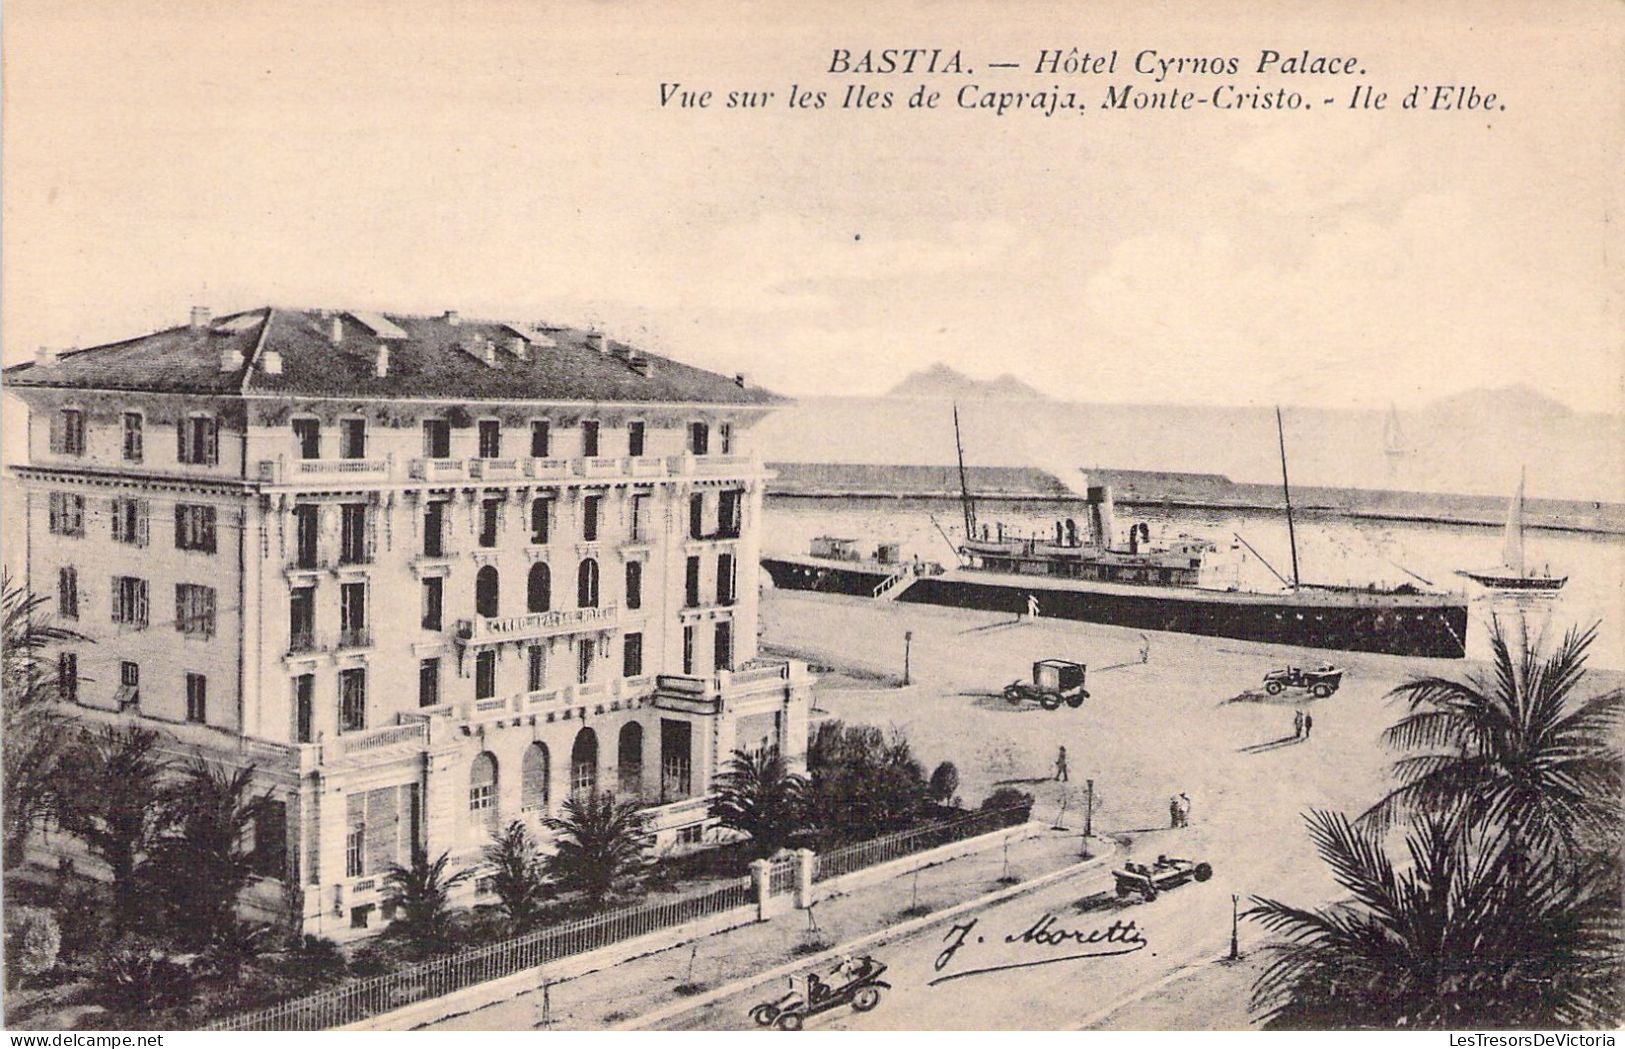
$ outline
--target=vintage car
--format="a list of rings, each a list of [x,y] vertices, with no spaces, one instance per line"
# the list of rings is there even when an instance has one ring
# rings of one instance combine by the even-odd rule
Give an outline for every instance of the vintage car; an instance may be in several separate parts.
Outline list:
[[[782,1030],[800,1030],[807,1017],[846,1005],[860,1012],[870,1011],[880,1003],[882,989],[890,989],[890,984],[879,978],[888,968],[871,956],[842,959],[830,972],[830,980],[826,981],[813,971],[790,979],[790,989],[778,999],[756,1005],[748,1015],[759,1027],[775,1026]]]
[[[1309,670],[1293,666],[1270,671],[1264,675],[1263,685],[1267,694],[1276,695],[1287,688],[1304,689],[1317,698],[1325,698],[1337,691],[1340,686],[1343,670],[1327,665],[1323,665],[1317,669]]]
[[[1033,664],[1031,684],[1020,679],[1004,687],[1003,696],[1012,705],[1019,705],[1025,701],[1035,701],[1047,710],[1057,709],[1063,701],[1072,708],[1080,707],[1090,694],[1084,689],[1087,665],[1058,659],[1039,660]]]
[[[1132,861],[1126,862],[1123,868],[1113,871],[1118,897],[1124,897],[1137,893],[1147,902],[1154,900],[1159,893],[1191,881],[1203,882],[1212,877],[1212,867],[1207,863],[1159,855],[1154,865],[1140,864]]]

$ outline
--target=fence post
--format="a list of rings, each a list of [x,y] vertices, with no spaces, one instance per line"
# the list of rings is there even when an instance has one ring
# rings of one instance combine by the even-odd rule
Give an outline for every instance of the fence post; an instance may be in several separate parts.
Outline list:
[[[757,859],[750,864],[750,868],[757,908],[758,920],[766,920],[770,893],[771,889],[770,882],[771,862],[766,859]]]
[[[796,856],[798,864],[795,897],[795,908],[804,910],[813,904],[813,885],[816,856],[810,849],[797,849]]]

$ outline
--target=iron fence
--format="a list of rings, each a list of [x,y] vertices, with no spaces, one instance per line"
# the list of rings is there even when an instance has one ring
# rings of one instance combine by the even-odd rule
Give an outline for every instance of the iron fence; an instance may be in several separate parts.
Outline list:
[[[208,1030],[327,1030],[560,959],[755,903],[751,879],[746,877],[703,894],[672,901],[624,908],[535,932],[486,947],[470,949],[374,977],[351,981],[326,991],[222,1019],[204,1027]]]
[[[1031,807],[1024,805],[1004,809],[988,811],[917,827],[878,838],[819,853],[815,858],[813,880],[822,881],[928,849],[1014,826],[1026,821]]]

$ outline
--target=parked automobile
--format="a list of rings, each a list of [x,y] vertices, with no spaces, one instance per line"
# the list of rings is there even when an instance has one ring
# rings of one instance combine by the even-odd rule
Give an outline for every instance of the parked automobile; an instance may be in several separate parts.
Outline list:
[[[790,979],[790,989],[778,999],[756,1005],[748,1015],[759,1026],[774,1026],[782,1030],[800,1030],[808,1017],[848,1004],[857,1012],[868,1012],[880,1003],[882,990],[892,986],[879,978],[888,967],[870,956],[843,959],[830,972],[833,981],[827,982],[814,971]]]
[[[1264,675],[1263,684],[1267,694],[1276,695],[1288,688],[1306,690],[1317,698],[1325,698],[1338,691],[1344,671],[1329,665],[1323,665],[1317,669],[1309,670],[1293,666],[1270,671]]]
[[[1033,663],[1031,683],[1019,679],[1004,687],[1003,696],[1013,706],[1029,701],[1037,702],[1046,710],[1055,710],[1064,702],[1072,708],[1080,708],[1089,695],[1085,688],[1086,664],[1056,659],[1046,659]]]
[[[1194,881],[1203,882],[1211,879],[1212,869],[1209,863],[1159,855],[1155,864],[1147,865],[1129,861],[1122,868],[1113,871],[1118,897],[1124,897],[1137,893],[1147,902],[1154,900],[1160,892]]]

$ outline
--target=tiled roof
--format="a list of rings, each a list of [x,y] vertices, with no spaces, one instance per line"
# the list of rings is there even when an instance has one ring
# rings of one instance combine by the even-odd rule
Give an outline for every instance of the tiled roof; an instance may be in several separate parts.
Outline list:
[[[9,385],[202,393],[278,394],[371,398],[424,398],[771,405],[782,400],[766,390],[740,385],[728,377],[608,341],[600,352],[583,330],[522,323],[374,313],[264,308],[219,318],[205,328],[178,327],[118,343],[62,353],[52,365],[32,362],[5,369],[4,378]],[[378,346],[388,347],[388,376],[374,375]],[[270,374],[264,363],[269,353],[281,354],[281,374]],[[222,371],[222,359],[236,349],[243,365]],[[527,339],[523,357],[515,356],[508,346],[515,337]],[[332,341],[335,319],[342,329],[341,341]],[[489,364],[484,348],[487,339],[493,347]]]

